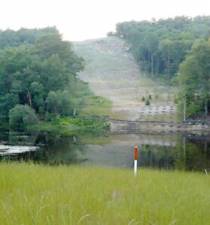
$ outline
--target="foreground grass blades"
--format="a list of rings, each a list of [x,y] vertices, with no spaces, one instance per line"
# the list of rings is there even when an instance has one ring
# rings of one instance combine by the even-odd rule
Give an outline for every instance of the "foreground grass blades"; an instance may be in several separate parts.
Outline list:
[[[110,169],[68,166],[53,167],[28,164],[12,164],[0,163],[0,224],[5,225],[80,225],[129,225],[172,225],[176,224],[181,225],[205,225],[210,224],[210,178],[203,174],[195,173],[158,171],[142,169],[135,179],[132,170],[126,169]]]

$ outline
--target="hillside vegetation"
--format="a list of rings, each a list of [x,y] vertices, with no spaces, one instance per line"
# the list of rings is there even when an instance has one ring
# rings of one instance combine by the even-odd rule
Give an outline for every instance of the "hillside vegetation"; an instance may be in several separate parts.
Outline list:
[[[74,43],[74,51],[85,59],[85,69],[79,73],[79,77],[84,81],[88,82],[91,89],[96,95],[105,97],[112,102],[112,112],[107,114],[111,117],[121,119],[136,120],[140,119],[145,120],[175,120],[176,109],[174,103],[174,89],[170,88],[166,85],[148,78],[140,69],[132,55],[128,50],[128,46],[126,42],[117,37],[108,37],[106,38]]]
[[[133,21],[118,23],[116,29],[116,34],[110,33],[110,35],[115,35],[121,38],[127,42],[129,46],[129,50],[133,55],[140,68],[150,77],[172,81],[178,81],[179,97],[177,102],[179,103],[179,109],[186,108],[186,117],[203,117],[206,119],[209,113],[210,106],[209,79],[210,79],[209,72],[210,45],[208,41],[210,34],[210,16],[198,16],[193,18],[184,17],[180,17],[148,21]]]
[[[154,77],[160,77],[171,78],[175,76],[179,68],[179,64],[184,60],[188,52],[190,51],[193,44],[196,40],[208,38],[210,35],[210,17],[203,17],[199,16],[194,18],[182,17],[178,17],[174,18],[164,19],[149,21],[134,21],[124,22],[117,24],[116,29],[117,30],[116,35],[120,37],[127,41],[129,45],[129,49],[133,54],[137,62],[141,67],[141,69],[149,74]]]
[[[83,68],[84,60],[77,56],[73,50],[70,42],[64,41],[56,28],[51,28],[37,29],[23,29],[16,31],[8,30],[4,31],[0,31],[0,119],[1,117],[0,127],[20,131],[26,131],[36,128],[46,130],[59,128],[62,127],[64,131],[74,127],[78,129],[84,121],[65,119],[64,117],[74,117],[100,115],[100,106],[106,104],[108,110],[110,107],[106,100],[100,97],[95,97],[89,88],[87,84],[80,80],[77,75]],[[88,101],[96,105],[94,109],[90,112],[86,110],[86,102]],[[94,123],[93,117],[90,121]],[[64,122],[66,126],[61,126]],[[67,121],[70,121],[67,127]],[[61,130],[57,129],[57,133]]]

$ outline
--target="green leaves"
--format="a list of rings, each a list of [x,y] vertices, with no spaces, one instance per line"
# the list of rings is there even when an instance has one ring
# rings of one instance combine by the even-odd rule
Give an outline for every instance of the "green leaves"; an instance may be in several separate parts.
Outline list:
[[[173,19],[167,19],[155,21],[146,21],[136,22],[134,21],[117,24],[117,31],[116,35],[126,40],[130,46],[130,49],[140,66],[142,70],[153,76],[159,77],[163,76],[171,79],[177,74],[180,63],[183,61],[190,50],[194,42],[198,39],[202,39],[207,37],[210,35],[209,33],[210,17],[197,17],[193,18],[181,17],[177,17]]]
[[[188,115],[195,115],[200,112],[204,112],[204,106],[207,110],[210,96],[210,42],[203,40],[196,42],[193,46],[191,51],[184,61],[180,66],[178,78],[180,90],[180,95],[186,96],[188,105]]]
[[[19,131],[23,131],[27,129],[30,126],[37,124],[38,120],[37,116],[36,116],[35,112],[32,108],[27,105],[17,105],[9,111],[9,122],[10,128]]]
[[[4,33],[0,32],[0,48],[3,35],[5,43],[8,37],[7,48],[0,49],[0,114],[6,118],[9,118],[10,125],[12,128],[25,129],[27,124],[32,122],[31,120],[37,121],[38,117],[42,119],[50,117],[49,114],[56,116],[58,115],[65,116],[73,115],[74,108],[79,104],[81,104],[81,96],[78,96],[78,92],[77,87],[80,82],[77,77],[77,73],[83,68],[83,60],[75,55],[69,42],[62,41],[61,36],[55,28],[47,29],[35,30],[24,30],[16,32],[13,31]],[[14,37],[14,39],[10,38],[10,35]]]

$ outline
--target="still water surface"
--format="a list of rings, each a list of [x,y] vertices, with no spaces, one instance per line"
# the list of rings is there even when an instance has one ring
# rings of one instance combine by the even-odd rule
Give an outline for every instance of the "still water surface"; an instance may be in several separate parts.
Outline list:
[[[0,139],[0,160],[16,160],[33,161],[37,163],[45,163],[53,165],[64,164],[95,165],[109,167],[124,167],[131,168],[133,165],[133,147],[136,143],[140,148],[139,167],[145,167],[167,169],[195,170],[202,171],[205,169],[210,170],[210,135],[174,134],[161,134],[157,135],[147,134],[109,134],[101,136],[85,135],[81,135],[69,137],[64,137],[46,134],[37,134],[29,135],[10,132],[8,133],[2,133]],[[13,146],[13,152],[9,151],[9,149],[3,146]],[[37,146],[37,149],[31,148],[26,146]]]

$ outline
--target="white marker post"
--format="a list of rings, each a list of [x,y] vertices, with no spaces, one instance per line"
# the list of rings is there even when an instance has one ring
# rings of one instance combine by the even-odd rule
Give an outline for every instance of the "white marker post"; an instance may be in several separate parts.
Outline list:
[[[136,144],[134,147],[134,176],[138,175],[137,174],[138,159],[138,147]]]

